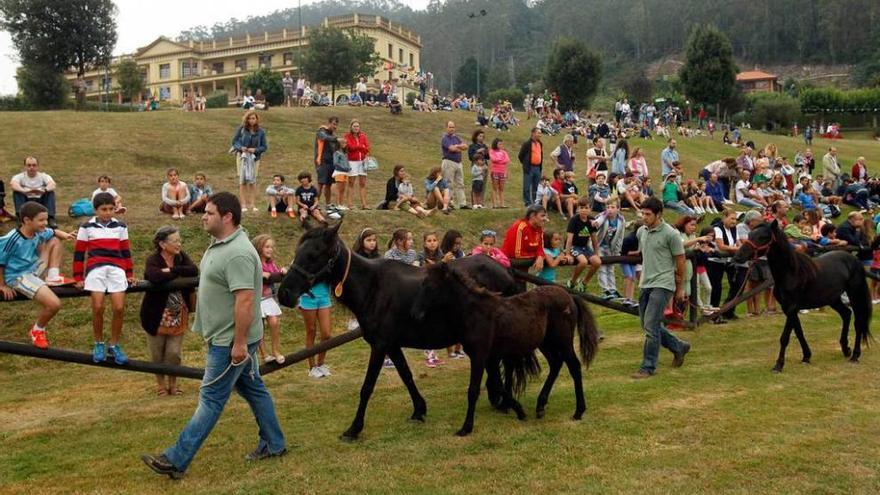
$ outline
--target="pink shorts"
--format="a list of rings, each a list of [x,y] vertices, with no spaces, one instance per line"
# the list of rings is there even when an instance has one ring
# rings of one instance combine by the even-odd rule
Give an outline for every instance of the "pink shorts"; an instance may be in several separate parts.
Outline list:
[[[491,172],[491,179],[495,181],[505,181],[507,178],[507,173],[505,172]]]

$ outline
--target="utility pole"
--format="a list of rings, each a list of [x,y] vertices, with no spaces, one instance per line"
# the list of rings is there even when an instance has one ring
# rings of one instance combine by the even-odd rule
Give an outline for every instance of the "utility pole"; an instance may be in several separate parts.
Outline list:
[[[300,42],[298,52],[298,68],[299,78],[302,78],[302,61],[303,39],[302,41],[303,30],[302,9],[301,0],[298,0],[298,10],[299,26],[299,30]]]
[[[483,19],[487,14],[486,9],[482,9],[476,13],[473,12],[467,15],[470,19],[477,18],[479,19],[478,44],[476,57],[477,65],[476,97],[479,99],[481,94],[480,89],[480,53],[482,46]]]

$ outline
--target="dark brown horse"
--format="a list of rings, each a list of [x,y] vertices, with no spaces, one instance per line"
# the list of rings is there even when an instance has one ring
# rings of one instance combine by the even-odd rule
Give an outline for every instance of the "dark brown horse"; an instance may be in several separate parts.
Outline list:
[[[868,345],[872,308],[865,272],[860,262],[847,251],[832,251],[813,259],[793,249],[775,220],[769,224],[763,224],[750,231],[748,239],[735,254],[734,261],[741,262],[756,259],[760,256],[766,254],[774,281],[774,296],[779,302],[786,317],[785,325],[780,340],[780,350],[773,372],[781,372],[784,366],[786,348],[793,330],[802,348],[802,362],[809,363],[812,356],[799,319],[799,310],[829,306],[841,315],[842,327],[839,341],[843,355],[856,363],[860,358],[862,340]],[[853,314],[855,333],[854,349],[850,349],[848,342],[849,323]],[[848,297],[851,309],[840,299],[844,292]]]
[[[472,431],[475,406],[479,393],[484,367],[492,368],[500,360],[504,365],[505,379],[501,404],[492,404],[503,409],[509,407],[514,409],[520,419],[525,419],[525,414],[515,398],[524,388],[527,377],[540,371],[534,356],[535,349],[540,349],[550,364],[549,374],[538,398],[536,412],[538,418],[543,416],[550,392],[563,363],[567,366],[575,384],[576,407],[573,419],[580,420],[586,408],[582,385],[581,364],[572,345],[576,329],[579,337],[581,356],[586,366],[591,363],[598,347],[599,335],[592,315],[583,301],[571,297],[563,288],[555,286],[542,286],[525,293],[504,297],[479,285],[461,269],[442,263],[431,267],[413,304],[413,313],[424,321],[428,321],[448,312],[455,311],[465,315],[462,344],[471,361],[471,373],[468,391],[468,409],[465,423],[457,435],[466,435]]]

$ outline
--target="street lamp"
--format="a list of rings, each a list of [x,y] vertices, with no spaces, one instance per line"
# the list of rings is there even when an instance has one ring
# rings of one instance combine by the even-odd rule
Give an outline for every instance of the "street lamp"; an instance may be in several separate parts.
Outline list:
[[[483,25],[483,17],[487,16],[487,11],[484,9],[479,10],[481,11],[475,13],[473,12],[468,14],[468,17],[472,19],[478,17],[479,21],[478,44],[476,60],[477,60],[477,80],[476,95],[478,99],[480,96],[480,56],[482,35]]]

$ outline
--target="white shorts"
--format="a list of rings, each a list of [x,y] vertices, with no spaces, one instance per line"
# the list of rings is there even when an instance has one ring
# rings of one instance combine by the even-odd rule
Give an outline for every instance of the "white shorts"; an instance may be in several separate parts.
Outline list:
[[[269,297],[261,299],[261,312],[263,318],[281,316],[282,312],[280,307],[278,303],[274,297]]]
[[[348,174],[350,177],[359,176],[366,176],[368,175],[364,168],[364,161],[349,161],[350,171]]]
[[[128,287],[127,277],[125,272],[122,268],[111,265],[106,265],[94,268],[87,274],[84,283],[84,290],[91,292],[110,293],[117,293],[126,291]]]

